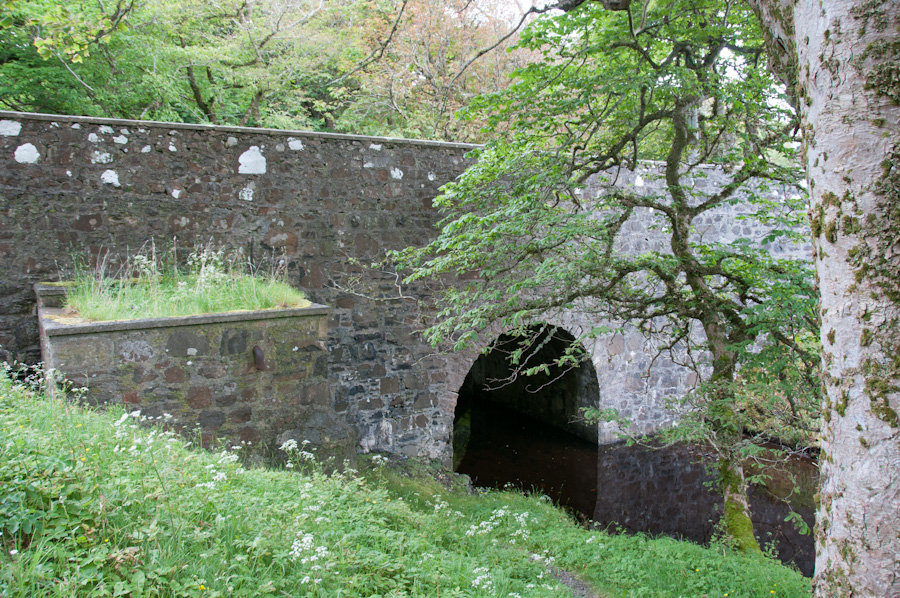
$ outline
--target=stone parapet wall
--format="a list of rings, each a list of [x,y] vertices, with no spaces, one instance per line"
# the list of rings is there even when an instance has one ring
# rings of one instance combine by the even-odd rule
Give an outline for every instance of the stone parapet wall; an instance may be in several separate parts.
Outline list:
[[[50,376],[64,379],[69,389],[86,388],[85,398],[95,404],[120,404],[128,411],[139,410],[144,417],[163,420],[181,430],[198,428],[203,441],[247,445],[254,453],[271,456],[280,438],[302,436],[312,413],[323,414],[331,421],[325,442],[331,449],[341,442],[355,446],[355,436],[348,426],[335,423],[329,391],[327,341],[329,309],[323,306],[94,323],[74,319],[55,305],[53,289],[37,285],[43,361]]]
[[[395,275],[364,268],[382,257],[386,251],[429,240],[436,216],[431,204],[440,186],[463,172],[468,145],[284,131],[51,116],[1,112],[0,117],[0,359],[36,363],[41,357],[32,283],[57,279],[59,271],[69,268],[76,254],[119,256],[153,238],[159,247],[177,237],[178,246],[230,245],[259,261],[285,259],[290,283],[305,291],[312,301],[332,307],[328,337],[329,398],[333,406],[357,430],[361,447],[437,457],[447,456],[453,405],[444,362],[414,334],[426,317],[417,302],[399,298]]]

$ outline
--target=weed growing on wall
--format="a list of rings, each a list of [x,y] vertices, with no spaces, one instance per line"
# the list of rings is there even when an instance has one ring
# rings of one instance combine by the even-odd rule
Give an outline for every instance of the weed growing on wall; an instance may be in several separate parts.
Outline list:
[[[114,269],[107,253],[94,267],[78,267],[66,300],[66,307],[86,320],[100,321],[179,316],[236,311],[309,306],[305,296],[285,282],[283,260],[266,271],[254,266],[239,253],[228,254],[223,250],[206,246],[190,253],[183,264],[179,264],[177,251],[158,253],[154,242],[149,242],[137,253],[128,257]]]

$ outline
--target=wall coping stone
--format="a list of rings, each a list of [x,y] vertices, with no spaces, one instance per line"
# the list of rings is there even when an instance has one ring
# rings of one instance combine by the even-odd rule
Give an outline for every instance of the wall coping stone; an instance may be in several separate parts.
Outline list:
[[[386,144],[427,146],[460,149],[478,149],[484,145],[465,143],[403,138],[358,135],[322,132],[218,125],[199,123],[177,123],[108,118],[21,112],[0,110],[0,119],[9,120],[21,119],[81,123],[139,128],[145,127],[203,131],[295,136],[311,138],[374,142]]]
[[[34,283],[34,289],[39,299],[40,320],[45,334],[49,336],[59,336],[160,328],[253,320],[264,320],[305,316],[329,315],[332,309],[328,306],[312,303],[309,307],[297,308],[276,308],[261,310],[248,310],[184,316],[175,316],[159,318],[141,318],[129,320],[61,323],[53,319],[53,315],[62,315],[63,309],[40,306],[40,298],[65,295],[65,287],[43,283]]]

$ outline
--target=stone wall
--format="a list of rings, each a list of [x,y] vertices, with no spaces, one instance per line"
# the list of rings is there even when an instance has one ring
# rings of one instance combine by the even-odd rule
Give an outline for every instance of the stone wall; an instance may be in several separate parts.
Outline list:
[[[468,145],[281,131],[50,116],[2,112],[0,116],[0,359],[36,363],[41,355],[32,283],[58,279],[59,272],[71,266],[74,255],[124,254],[153,237],[160,246],[176,238],[180,248],[209,243],[240,248],[255,259],[286,259],[291,282],[306,292],[312,301],[332,307],[328,330],[329,398],[335,410],[357,429],[360,447],[439,457],[447,456],[454,397],[447,389],[447,364],[415,335],[425,316],[416,301],[399,298],[395,275],[362,268],[382,258],[385,250],[424,242],[431,236],[435,215],[431,204],[440,186],[463,171]]]
[[[456,178],[466,167],[467,145],[302,132],[81,118],[0,112],[0,359],[36,362],[40,355],[32,283],[55,279],[72,264],[75,253],[91,259],[109,252],[113,259],[153,238],[161,246],[175,239],[181,248],[211,243],[241,249],[256,262],[285,259],[290,280],[315,302],[332,307],[327,341],[329,396],[333,409],[357,430],[361,451],[380,450],[451,459],[450,437],[457,394],[478,353],[438,354],[415,333],[430,322],[432,290],[422,285],[400,288],[395,274],[367,266],[379,262],[387,250],[423,244],[433,237],[438,215],[431,205],[441,185]],[[655,348],[640,335],[628,330],[594,340],[588,348],[597,378],[600,408],[615,408],[636,424],[636,432],[651,433],[675,419],[665,407],[666,399],[687,392],[696,382],[696,375],[664,358],[654,360]],[[726,206],[702,221],[696,234],[726,242],[741,237],[759,237],[764,231],[743,221],[738,207]],[[614,181],[594,178],[583,192],[588,196],[601,193],[606,185],[659,188],[658,168],[650,163],[637,172],[617,172]],[[658,247],[662,239],[649,219],[639,214],[626,224],[623,251],[638,251]],[[587,303],[582,308],[547,315],[546,321],[576,337],[599,325]],[[728,175],[714,169],[698,169],[694,184],[699,191],[722,185]],[[616,441],[615,430],[601,424],[599,442]]]
[[[723,509],[722,495],[714,489],[714,453],[697,446],[672,445],[664,448],[618,445],[600,446],[597,463],[596,502],[592,519],[601,527],[619,528],[629,532],[680,537],[699,543],[708,543],[718,531],[716,527]],[[810,528],[814,527],[815,517],[813,494],[818,486],[818,470],[814,462],[805,457],[789,456],[764,471],[767,476],[765,483],[752,485],[749,492],[751,516],[755,533],[761,546],[767,547],[774,541],[777,555],[784,562],[792,562],[807,576],[812,576],[815,554],[812,534],[804,534],[786,518],[792,511],[798,514]]]
[[[324,456],[335,456],[340,464],[345,458],[355,458],[355,432],[333,412],[330,399],[326,345],[329,309],[323,306],[93,323],[68,316],[61,308],[64,290],[58,286],[37,285],[42,352],[45,367],[72,389],[86,388],[84,398],[94,404],[120,404],[128,411],[139,410],[144,417],[163,421],[180,431],[198,429],[203,443],[218,442],[244,446],[258,457],[268,458],[286,438],[309,439],[319,445]]]

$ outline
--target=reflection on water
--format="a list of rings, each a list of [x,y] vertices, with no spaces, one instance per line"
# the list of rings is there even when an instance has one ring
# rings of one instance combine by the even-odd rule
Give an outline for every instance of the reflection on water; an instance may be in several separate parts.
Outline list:
[[[709,542],[722,511],[722,498],[705,483],[711,480],[698,460],[705,456],[697,447],[672,447],[662,450],[616,445],[600,447],[484,401],[472,407],[470,442],[457,471],[470,475],[477,486],[501,488],[508,484],[547,495],[582,519],[602,528],[677,537],[700,543]],[[814,564],[814,548],[812,535],[801,536],[791,524],[784,521],[790,509],[764,488],[755,488],[750,497],[755,528],[762,545],[775,541],[781,561],[794,563],[806,576],[811,576]],[[792,464],[798,479],[810,489],[797,495],[808,506],[795,508],[812,528],[814,512],[811,505],[812,490],[815,485],[815,464],[798,460]],[[787,481],[776,479],[770,486],[779,495],[786,493]]]

